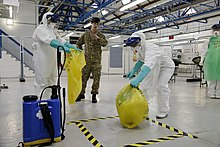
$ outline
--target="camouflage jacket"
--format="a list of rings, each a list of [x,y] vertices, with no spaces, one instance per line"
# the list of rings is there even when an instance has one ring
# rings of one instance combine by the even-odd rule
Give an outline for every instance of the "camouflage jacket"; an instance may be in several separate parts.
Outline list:
[[[97,40],[96,40],[92,38],[91,38],[90,34],[90,30],[88,31],[86,31],[79,39],[76,44],[78,47],[78,48],[82,49],[82,45],[85,44],[84,50],[85,54],[85,58],[87,63],[100,63],[101,65],[101,58],[102,52],[101,47],[105,47],[108,43],[108,42],[105,37],[102,33],[98,31],[97,35],[101,38]]]

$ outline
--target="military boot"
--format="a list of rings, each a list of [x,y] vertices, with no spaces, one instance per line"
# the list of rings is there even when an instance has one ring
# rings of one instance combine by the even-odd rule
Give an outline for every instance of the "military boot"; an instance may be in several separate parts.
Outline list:
[[[83,94],[79,94],[79,95],[75,101],[76,102],[78,102],[82,100],[80,99],[85,99],[85,95]]]
[[[97,103],[96,94],[92,94],[92,103]]]

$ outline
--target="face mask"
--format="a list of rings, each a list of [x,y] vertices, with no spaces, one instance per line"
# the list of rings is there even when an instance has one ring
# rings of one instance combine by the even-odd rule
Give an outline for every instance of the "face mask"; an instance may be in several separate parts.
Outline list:
[[[135,47],[132,47],[132,50],[134,54],[139,54],[139,53],[141,49],[141,47],[139,46]]]
[[[218,31],[213,31],[213,36],[217,36],[216,37],[220,35],[220,32]]]
[[[55,29],[57,24],[55,23],[50,23],[49,26],[50,28]]]
[[[143,51],[141,46],[137,46],[133,48],[132,47],[133,54],[137,56],[141,59],[144,60],[144,49]],[[134,59],[133,58],[133,60],[134,60]]]

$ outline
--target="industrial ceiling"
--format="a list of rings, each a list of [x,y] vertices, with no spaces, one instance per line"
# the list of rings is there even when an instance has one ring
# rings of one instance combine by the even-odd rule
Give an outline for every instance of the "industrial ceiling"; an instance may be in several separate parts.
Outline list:
[[[39,12],[39,20],[41,20],[43,14],[48,11],[51,11],[57,14],[61,17],[61,21],[59,29],[66,30],[72,30],[83,31],[88,28],[83,28],[89,21],[91,17],[95,16],[101,18],[101,25],[100,29],[105,33],[120,34],[130,34],[136,31],[146,29],[145,32],[156,31],[161,29],[168,28],[178,29],[179,25],[192,22],[207,23],[209,18],[219,16],[220,4],[220,0],[133,0],[129,3],[124,5],[122,2],[124,0],[38,0]],[[122,7],[130,4],[134,2],[134,6],[131,7],[122,11]],[[140,3],[136,3],[135,5],[135,1],[140,1]]]

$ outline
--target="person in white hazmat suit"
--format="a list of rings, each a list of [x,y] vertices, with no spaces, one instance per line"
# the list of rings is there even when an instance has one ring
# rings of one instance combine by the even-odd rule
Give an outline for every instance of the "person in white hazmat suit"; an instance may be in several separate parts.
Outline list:
[[[70,52],[69,48],[77,50],[79,50],[79,49],[65,41],[65,40],[61,38],[57,32],[57,24],[59,20],[59,16],[51,12],[46,12],[43,16],[41,24],[36,28],[33,34],[32,38],[34,39],[34,43],[32,45],[33,51],[33,58],[35,69],[35,82],[34,80],[35,90],[37,95],[40,96],[42,91],[45,87],[54,85],[56,84],[57,68],[57,57],[56,55],[58,46],[62,46],[66,53]],[[51,89],[47,89],[43,94],[43,98],[47,99],[50,98],[51,93]]]
[[[220,99],[220,24],[216,24],[211,27],[212,31],[212,36],[206,41],[205,41],[201,50],[201,60],[203,64],[204,62],[204,77],[208,82],[208,93],[210,97],[211,98],[216,99]]]
[[[169,95],[170,91],[168,86],[168,82],[172,75],[174,71],[175,66],[174,63],[171,58],[167,55],[162,53],[161,49],[156,45],[152,43],[146,41],[146,38],[144,33],[140,32],[134,32],[126,41],[126,46],[130,46],[136,49],[138,53],[138,60],[134,67],[133,68],[127,75],[127,76],[130,80],[138,70],[141,69],[136,78],[131,81],[130,85],[136,88],[137,88],[140,83],[144,80],[142,84],[140,89],[143,91],[147,98],[152,97],[157,93],[157,97],[158,111],[156,115],[156,118],[161,119],[167,117],[168,113],[170,109],[169,100]]]

